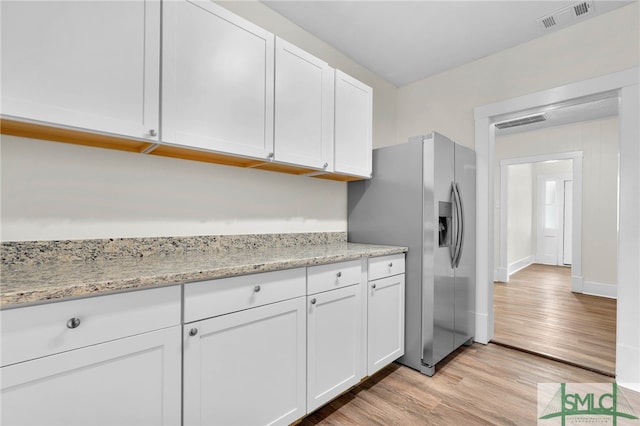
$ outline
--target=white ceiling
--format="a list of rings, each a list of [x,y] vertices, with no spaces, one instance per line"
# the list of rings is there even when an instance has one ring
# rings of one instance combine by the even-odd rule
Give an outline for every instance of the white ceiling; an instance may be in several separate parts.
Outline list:
[[[558,10],[579,3],[575,1],[534,0],[486,1],[482,0],[468,1],[447,0],[434,1],[366,1],[262,0],[266,5],[324,41],[341,51],[360,64],[399,87],[475,60],[604,13],[638,0],[594,0],[592,12],[548,29],[536,20]]]

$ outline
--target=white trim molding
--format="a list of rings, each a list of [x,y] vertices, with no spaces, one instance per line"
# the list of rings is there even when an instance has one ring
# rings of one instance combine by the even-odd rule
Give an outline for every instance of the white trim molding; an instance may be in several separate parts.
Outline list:
[[[517,261],[510,263],[508,267],[508,276],[509,276],[533,264],[535,260],[535,259],[533,255],[521,259]]]
[[[611,298],[615,299],[617,296],[617,289],[616,285],[612,284],[601,283],[589,281],[583,281],[583,293],[589,295]]]
[[[582,275],[576,275],[574,270],[573,272],[572,270],[571,283],[572,292],[574,288],[580,289],[580,291],[574,291],[577,293],[582,293],[583,285],[584,281]]]
[[[617,310],[616,379],[621,385],[640,390],[640,313],[640,303],[640,224],[640,124],[640,88],[639,83],[640,69],[636,67],[629,69],[478,107],[474,109],[475,127],[475,146],[477,158],[477,205],[476,330],[477,342],[486,343],[493,337],[494,209],[493,171],[494,167],[495,133],[494,123],[497,117],[526,111],[539,110],[553,106],[584,103],[588,97],[609,92],[620,99],[619,116],[620,129],[619,152],[619,208]],[[574,182],[574,186],[580,188],[583,182]],[[583,226],[574,222],[574,226]]]

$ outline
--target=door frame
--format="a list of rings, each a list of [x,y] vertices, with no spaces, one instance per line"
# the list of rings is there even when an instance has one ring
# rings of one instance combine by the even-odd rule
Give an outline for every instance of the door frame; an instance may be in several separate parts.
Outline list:
[[[495,139],[495,119],[502,115],[561,105],[583,103],[586,97],[611,92],[619,98],[619,135],[618,238],[617,328],[616,351],[616,376],[619,384],[640,391],[640,327],[640,312],[637,308],[640,303],[640,266],[637,261],[640,256],[640,170],[637,166],[640,162],[640,123],[637,119],[640,114],[640,89],[639,82],[640,68],[634,67],[629,69],[481,106],[474,108],[475,128],[475,146],[477,158],[477,197],[476,338],[477,342],[488,343],[494,334],[493,299],[494,201],[493,186]]]
[[[583,151],[573,151],[575,152],[555,153],[506,159],[500,160],[500,210],[499,233],[499,263],[495,274],[498,281],[507,282],[509,277],[508,266],[508,177],[507,168],[511,165],[534,163],[558,160],[572,160],[572,176],[574,183],[572,225],[572,247],[574,259],[572,266],[572,277],[571,288],[573,292],[583,293],[582,260],[581,250],[582,246],[582,177],[583,173],[582,169]]]

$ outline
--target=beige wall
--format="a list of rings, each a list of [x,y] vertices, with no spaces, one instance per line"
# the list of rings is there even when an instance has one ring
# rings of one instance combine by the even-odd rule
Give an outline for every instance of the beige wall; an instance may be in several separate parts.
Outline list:
[[[508,228],[507,232],[508,240],[507,265],[523,260],[532,256],[534,244],[533,223],[533,169],[532,164],[520,164],[508,166]]]
[[[397,88],[390,83],[368,70],[328,44],[322,41],[258,1],[250,0],[246,1],[216,1],[221,5],[235,13],[288,41],[323,60],[333,67],[341,70],[372,87],[374,96],[373,133],[373,147],[378,147],[392,144],[396,136],[396,104]]]
[[[583,217],[582,268],[584,281],[605,284],[617,284],[617,187],[618,165],[618,118],[611,118],[516,134],[496,138],[496,160],[526,157],[552,153],[583,151],[583,203],[582,207]],[[498,183],[500,177],[499,166],[494,173]],[[495,199],[500,200],[499,184],[498,184]],[[499,225],[495,230],[499,233]],[[495,241],[499,241],[498,234]]]
[[[2,193],[1,234],[3,241],[202,235],[258,233],[346,231],[346,185],[342,183],[285,174],[95,148],[33,140],[3,135],[1,141],[1,189]]]
[[[467,146],[474,147],[474,108],[483,105],[638,66],[640,62],[639,2],[632,4],[572,26],[418,82],[403,87],[398,90],[398,125],[396,142],[401,143],[411,136],[436,130]]]

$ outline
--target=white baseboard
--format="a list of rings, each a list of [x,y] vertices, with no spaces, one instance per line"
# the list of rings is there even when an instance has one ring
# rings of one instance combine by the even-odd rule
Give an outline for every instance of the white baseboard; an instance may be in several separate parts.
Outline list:
[[[610,298],[617,298],[617,287],[616,285],[587,281],[583,281],[583,294],[586,294],[598,296]]]
[[[574,292],[579,293],[583,293],[583,278],[582,276],[572,275],[571,280],[571,291]]]
[[[488,314],[482,314],[476,312],[476,327],[474,341],[483,344],[488,344],[490,340],[493,336],[488,334],[490,333],[493,334],[494,333],[489,331]],[[491,326],[491,330],[493,330],[493,323]]]
[[[499,267],[498,268],[494,270],[494,281],[503,282],[508,282],[508,277],[507,268]]]
[[[637,392],[640,392],[640,348],[617,343],[616,348],[616,380],[620,386],[631,389]]]
[[[535,256],[535,263],[543,264],[548,265],[557,265],[557,260],[555,256],[550,255],[541,253],[537,253]]]
[[[533,255],[526,257],[519,260],[508,265],[508,274],[509,276],[516,272],[517,272],[529,266],[534,263],[535,259]]]

